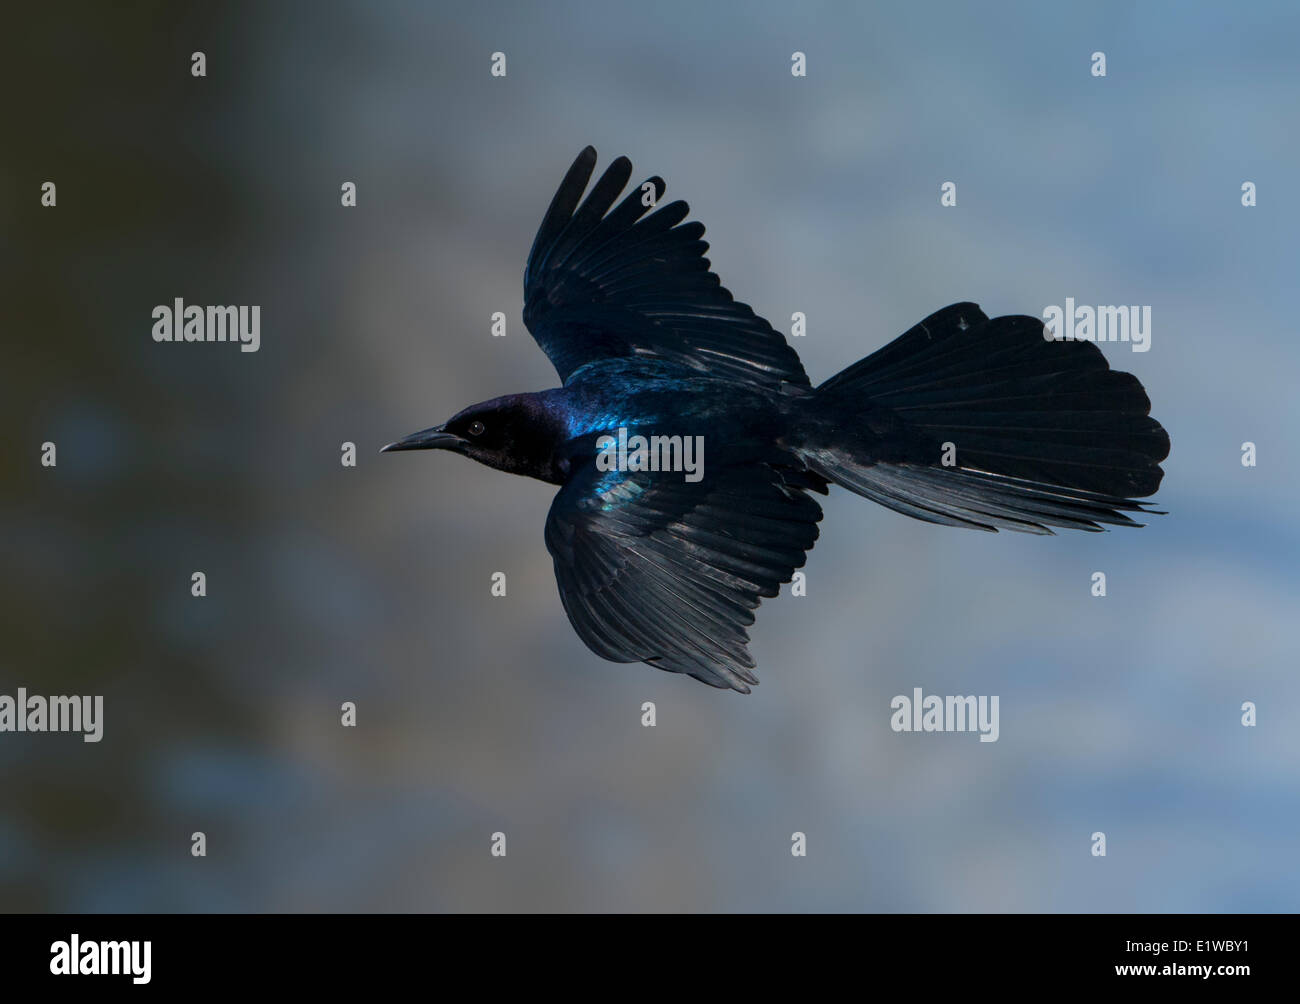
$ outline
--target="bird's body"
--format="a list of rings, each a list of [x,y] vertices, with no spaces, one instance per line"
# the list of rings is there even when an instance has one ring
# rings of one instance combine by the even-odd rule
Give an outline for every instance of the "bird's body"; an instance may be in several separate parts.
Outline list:
[[[717,444],[772,443],[789,428],[796,413],[794,399],[761,387],[742,385],[721,378],[702,376],[666,361],[602,360],[577,372],[566,387],[542,393],[541,398],[562,417],[567,440],[560,450],[585,461],[595,455],[594,438],[626,429],[629,434],[672,436],[700,435]]]
[[[1095,344],[1045,340],[1041,321],[1024,315],[990,319],[973,303],[957,303],[936,313],[875,353],[814,388],[786,340],[747,306],[735,301],[708,267],[700,223],[683,223],[689,209],[679,201],[645,213],[664,191],[655,177],[614,207],[632,170],[625,158],[616,159],[582,202],[596,154],[587,147],[565,177],[537,234],[525,274],[525,322],[564,380],[560,388],[487,401],[384,449],[451,449],[498,469],[560,485],[544,529],[563,603],[572,624],[592,651],[615,662],[642,662],[746,693],[754,682],[747,631],[758,603],[790,579],[817,538],[821,508],[811,496],[837,484],[914,518],[957,526],[1049,533],[1052,526],[1096,530],[1103,524],[1137,525],[1123,513],[1148,511],[1138,499],[1157,490],[1169,443],[1137,378],[1111,370]],[[635,436],[652,443],[653,464],[613,454]],[[673,466],[680,444],[697,445],[694,466]]]

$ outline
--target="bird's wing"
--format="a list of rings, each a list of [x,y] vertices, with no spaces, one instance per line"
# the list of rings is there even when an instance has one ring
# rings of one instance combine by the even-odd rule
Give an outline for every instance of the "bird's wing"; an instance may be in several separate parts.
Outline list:
[[[593,360],[631,356],[648,356],[673,361],[697,371],[766,386],[810,384],[797,355],[782,336],[745,304],[736,302],[709,267],[702,223],[683,223],[690,210],[684,201],[675,201],[648,212],[666,190],[658,176],[637,187],[611,211],[631,175],[632,165],[624,156],[613,161],[579,206],[597,159],[590,145],[580,153],[557,190],[534,241],[524,274],[524,321],[565,382],[574,371]]]
[[[773,597],[804,561],[818,534],[821,507],[802,490],[808,481],[762,462],[729,467],[713,464],[700,482],[686,482],[680,472],[600,472],[592,462],[581,470],[557,493],[548,516],[545,533],[564,607],[577,633],[594,653],[615,662],[643,662],[670,672],[684,673],[713,686],[748,693],[750,684],[756,684],[746,630],[762,597]]]

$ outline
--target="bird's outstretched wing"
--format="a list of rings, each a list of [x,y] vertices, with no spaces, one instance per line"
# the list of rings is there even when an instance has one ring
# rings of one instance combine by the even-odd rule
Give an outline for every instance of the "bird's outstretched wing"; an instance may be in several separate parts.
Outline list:
[[[690,208],[681,200],[655,208],[666,187],[658,176],[635,188],[611,211],[631,176],[632,165],[624,156],[613,161],[580,204],[596,162],[596,152],[590,145],[579,154],[557,191],[534,240],[524,275],[524,321],[565,382],[576,369],[595,360],[636,355],[670,360],[702,373],[769,386],[810,384],[797,355],[782,335],[744,303],[737,303],[710,268],[702,223],[683,223]]]
[[[592,464],[577,473],[554,497],[545,530],[563,605],[574,628],[592,651],[613,662],[643,662],[670,672],[684,673],[713,686],[747,692],[756,683],[746,630],[762,597],[774,596],[804,560],[817,537],[821,508],[802,488],[825,489],[794,472],[786,473],[764,462],[720,467],[716,460],[701,482],[687,483],[679,472],[602,472]]]

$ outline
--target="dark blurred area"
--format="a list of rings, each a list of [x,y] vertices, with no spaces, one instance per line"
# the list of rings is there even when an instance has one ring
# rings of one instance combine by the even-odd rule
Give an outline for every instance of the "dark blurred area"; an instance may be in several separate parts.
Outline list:
[[[1279,3],[1236,14],[1207,5],[1104,4],[1066,14],[1013,3],[996,25],[956,5],[668,5],[331,3],[27,5],[11,11],[4,34],[0,244],[4,342],[0,693],[103,694],[105,737],[0,734],[0,911],[883,910],[1293,910],[1296,906],[1298,627],[1294,291],[1296,11]],[[1139,374],[1174,442],[1161,501],[1171,514],[1138,531],[1029,540],[924,526],[843,495],[830,499],[805,598],[765,603],[752,634],[762,685],[749,699],[591,656],[564,621],[541,532],[552,489],[443,456],[379,456],[379,446],[487,397],[558,382],[519,321],[521,267],[535,228],[566,165],[588,141],[692,202],[725,283],[780,328],[805,310],[811,335],[797,348],[819,381],[947,303],[975,298],[992,314],[1036,312],[1063,299],[1155,305],[1152,351],[1106,346],[1112,365]],[[1002,694],[1002,738],[899,736],[888,729],[890,696],[912,691]],[[260,304],[261,348],[153,342],[151,309],[179,297],[191,304]],[[1109,50],[1111,77],[1088,78],[1091,49]],[[958,181],[959,209],[939,209],[939,183]],[[1247,178],[1267,194],[1245,211],[1236,193]],[[1113,582],[1105,601],[1087,594],[1096,567]],[[1089,857],[1092,831],[1107,831],[1112,857]],[[1242,441],[1260,441],[1260,467],[1239,465]],[[1239,725],[1243,700],[1260,704],[1259,728]],[[789,76],[794,50],[809,52],[808,79]],[[809,857],[790,857],[791,832],[808,833]],[[340,727],[341,702],[357,702],[358,727]],[[659,725],[641,727],[641,702],[656,701]],[[493,832],[507,833],[508,857],[488,854]],[[494,571],[508,573],[508,597],[489,594]],[[339,205],[344,180],[357,183],[357,207]],[[488,334],[496,310],[508,315],[507,338]],[[487,72],[496,50],[509,58],[505,79]],[[43,442],[57,443],[57,468],[40,466]],[[192,572],[207,574],[207,597],[190,596]],[[191,77],[191,52],[205,52],[207,77]],[[339,464],[342,443],[357,444],[357,468]],[[190,856],[192,832],[206,833],[207,857]],[[57,207],[40,206],[44,181],[57,183]]]

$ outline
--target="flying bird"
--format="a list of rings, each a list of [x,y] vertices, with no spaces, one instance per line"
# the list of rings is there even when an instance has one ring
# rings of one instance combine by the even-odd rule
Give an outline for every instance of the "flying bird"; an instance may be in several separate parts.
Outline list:
[[[470,406],[446,422],[385,446],[384,451],[448,449],[500,470],[559,485],[544,526],[562,603],[573,628],[595,654],[618,663],[642,663],[746,694],[757,681],[747,633],[762,598],[776,596],[817,541],[822,510],[813,496],[835,484],[918,520],[959,527],[1050,534],[1053,527],[1099,531],[1104,525],[1141,526],[1125,513],[1148,513],[1170,444],[1137,377],[1112,370],[1095,343],[1045,338],[1043,321],[1030,316],[987,317],[974,302],[957,303],[937,311],[882,348],[815,387],[785,337],[727,290],[711,270],[702,223],[689,221],[684,200],[661,204],[666,184],[655,176],[619,200],[633,172],[627,157],[614,160],[587,193],[598,156],[589,145],[567,171],[536,234],[524,272],[524,322],[562,379],[559,389],[508,395]],[[678,442],[700,444],[694,473],[674,468]],[[643,441],[659,449],[628,451],[627,444]]]

